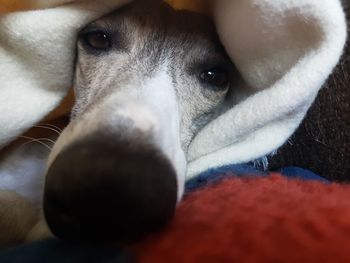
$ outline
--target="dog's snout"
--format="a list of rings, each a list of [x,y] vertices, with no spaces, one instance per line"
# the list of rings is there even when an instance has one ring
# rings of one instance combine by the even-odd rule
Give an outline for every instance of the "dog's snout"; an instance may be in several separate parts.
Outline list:
[[[155,147],[143,142],[130,144],[93,135],[92,138],[73,143],[60,153],[50,167],[47,175],[44,200],[44,211],[47,222],[50,228],[55,235],[62,239],[111,242],[129,242],[140,238],[145,234],[155,231],[169,221],[173,214],[177,203],[177,183],[175,170],[167,158]]]

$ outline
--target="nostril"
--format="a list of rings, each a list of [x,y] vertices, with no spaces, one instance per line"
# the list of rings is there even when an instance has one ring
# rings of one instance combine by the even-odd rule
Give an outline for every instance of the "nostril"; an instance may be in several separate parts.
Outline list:
[[[119,242],[135,240],[150,232],[156,231],[169,221],[173,215],[177,201],[177,181],[174,169],[169,160],[157,149],[141,142],[136,146],[119,142],[105,143],[110,140],[95,137],[73,144],[60,153],[49,169],[46,179],[44,202],[44,212],[49,226],[54,234],[62,239],[86,240],[106,242],[112,241]]]

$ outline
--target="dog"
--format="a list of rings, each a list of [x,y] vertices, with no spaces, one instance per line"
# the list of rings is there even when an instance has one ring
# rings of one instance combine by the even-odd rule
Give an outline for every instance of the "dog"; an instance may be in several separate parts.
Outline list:
[[[47,172],[43,168],[47,154],[39,151],[37,146],[30,145],[30,149],[16,151],[0,163],[0,171],[22,176],[29,169],[28,162],[36,164],[30,185],[31,191],[12,184],[12,191],[0,191],[0,246],[36,240],[53,234],[63,239],[111,242],[126,242],[138,239],[151,232],[158,230],[171,219],[177,203],[183,194],[188,146],[200,129],[229,107],[227,98],[237,89],[241,80],[237,71],[221,45],[211,20],[204,16],[185,11],[175,11],[165,4],[154,1],[138,1],[92,23],[80,32],[77,43],[75,88],[76,100],[70,123],[58,139],[48,158]],[[292,139],[273,156],[268,156],[269,168],[278,169],[284,166],[295,165],[313,170],[329,179],[349,180],[349,133],[347,128],[349,112],[348,96],[349,92],[346,82],[348,50],[337,74],[337,83],[332,83],[321,92],[305,120]],[[33,160],[33,150],[36,156],[42,156]]]
[[[90,24],[79,33],[77,45],[76,71],[74,84],[75,102],[70,122],[59,137],[48,157],[45,184],[37,189],[43,197],[42,202],[37,200],[35,205],[26,198],[13,192],[0,192],[0,200],[4,203],[0,208],[0,226],[2,230],[0,244],[5,245],[42,238],[52,234],[66,240],[80,240],[96,242],[127,242],[139,239],[148,233],[158,230],[172,218],[177,204],[183,195],[186,171],[186,155],[190,142],[202,127],[226,109],[226,97],[234,87],[239,74],[220,42],[212,21],[206,16],[187,11],[176,11],[161,1],[136,1]],[[15,213],[7,214],[14,203],[21,204]]]

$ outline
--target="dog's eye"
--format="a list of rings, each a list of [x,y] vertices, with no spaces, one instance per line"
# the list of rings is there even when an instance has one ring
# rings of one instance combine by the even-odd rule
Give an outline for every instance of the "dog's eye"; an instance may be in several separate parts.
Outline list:
[[[99,31],[95,31],[91,32],[88,32],[83,34],[82,37],[84,44],[85,44],[90,48],[100,51],[105,51],[111,48],[111,42],[110,38],[105,32]]]
[[[228,73],[225,69],[219,68],[211,68],[213,69],[206,70],[202,72],[201,71],[200,77],[201,81],[210,85],[220,88],[226,87],[228,85],[229,81],[229,77]]]

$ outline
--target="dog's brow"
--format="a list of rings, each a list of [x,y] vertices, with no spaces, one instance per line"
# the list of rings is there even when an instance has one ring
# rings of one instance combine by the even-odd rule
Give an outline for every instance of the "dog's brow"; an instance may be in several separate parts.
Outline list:
[[[96,20],[88,25],[83,31],[89,29],[101,29],[109,32],[113,30],[113,27],[111,23],[105,20]]]

